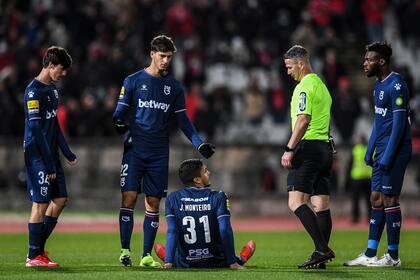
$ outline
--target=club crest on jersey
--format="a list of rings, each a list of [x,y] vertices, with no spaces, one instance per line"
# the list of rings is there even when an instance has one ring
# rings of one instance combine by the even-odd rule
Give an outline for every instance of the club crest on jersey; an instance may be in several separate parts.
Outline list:
[[[305,92],[301,92],[299,95],[299,99],[298,108],[299,112],[302,112],[306,110],[306,94]]]
[[[381,90],[379,94],[379,100],[383,100],[384,95],[384,91]]]
[[[28,114],[29,113],[39,113],[39,101],[37,100],[29,100],[31,101],[27,101]]]
[[[166,85],[164,85],[164,93],[167,95],[169,95],[171,90],[171,87]]]
[[[394,86],[394,87],[398,92],[401,88],[401,84],[400,83],[396,83]]]

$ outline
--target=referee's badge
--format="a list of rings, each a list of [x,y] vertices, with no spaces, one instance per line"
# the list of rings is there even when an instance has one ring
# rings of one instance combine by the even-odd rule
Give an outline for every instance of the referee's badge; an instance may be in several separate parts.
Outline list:
[[[301,92],[299,95],[299,99],[298,108],[299,112],[304,112],[306,109],[306,94],[305,92]]]

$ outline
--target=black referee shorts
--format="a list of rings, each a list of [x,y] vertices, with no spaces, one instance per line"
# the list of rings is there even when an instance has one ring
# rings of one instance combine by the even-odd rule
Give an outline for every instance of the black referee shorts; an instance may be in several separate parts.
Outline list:
[[[312,195],[329,195],[331,170],[332,164],[332,153],[330,144],[327,142],[316,140],[303,140],[298,145],[295,152],[292,163],[292,168],[289,172],[287,179],[287,191],[298,191]]]

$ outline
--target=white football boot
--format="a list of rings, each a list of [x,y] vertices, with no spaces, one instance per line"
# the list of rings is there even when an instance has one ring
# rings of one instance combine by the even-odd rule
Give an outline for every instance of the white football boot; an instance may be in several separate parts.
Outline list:
[[[363,253],[361,253],[357,258],[348,261],[343,264],[345,266],[369,266],[369,264],[377,262],[378,260],[376,256],[372,257],[368,257]]]

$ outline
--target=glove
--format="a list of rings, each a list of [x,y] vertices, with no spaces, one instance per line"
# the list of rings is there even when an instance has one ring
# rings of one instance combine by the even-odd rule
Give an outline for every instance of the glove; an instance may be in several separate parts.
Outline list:
[[[114,121],[114,127],[117,132],[117,133],[122,134],[124,134],[128,129],[129,128],[128,125],[124,124],[124,122],[122,120],[118,119]]]
[[[215,152],[215,146],[213,144],[209,143],[202,143],[198,148],[198,150],[203,157],[207,159],[211,157]]]

